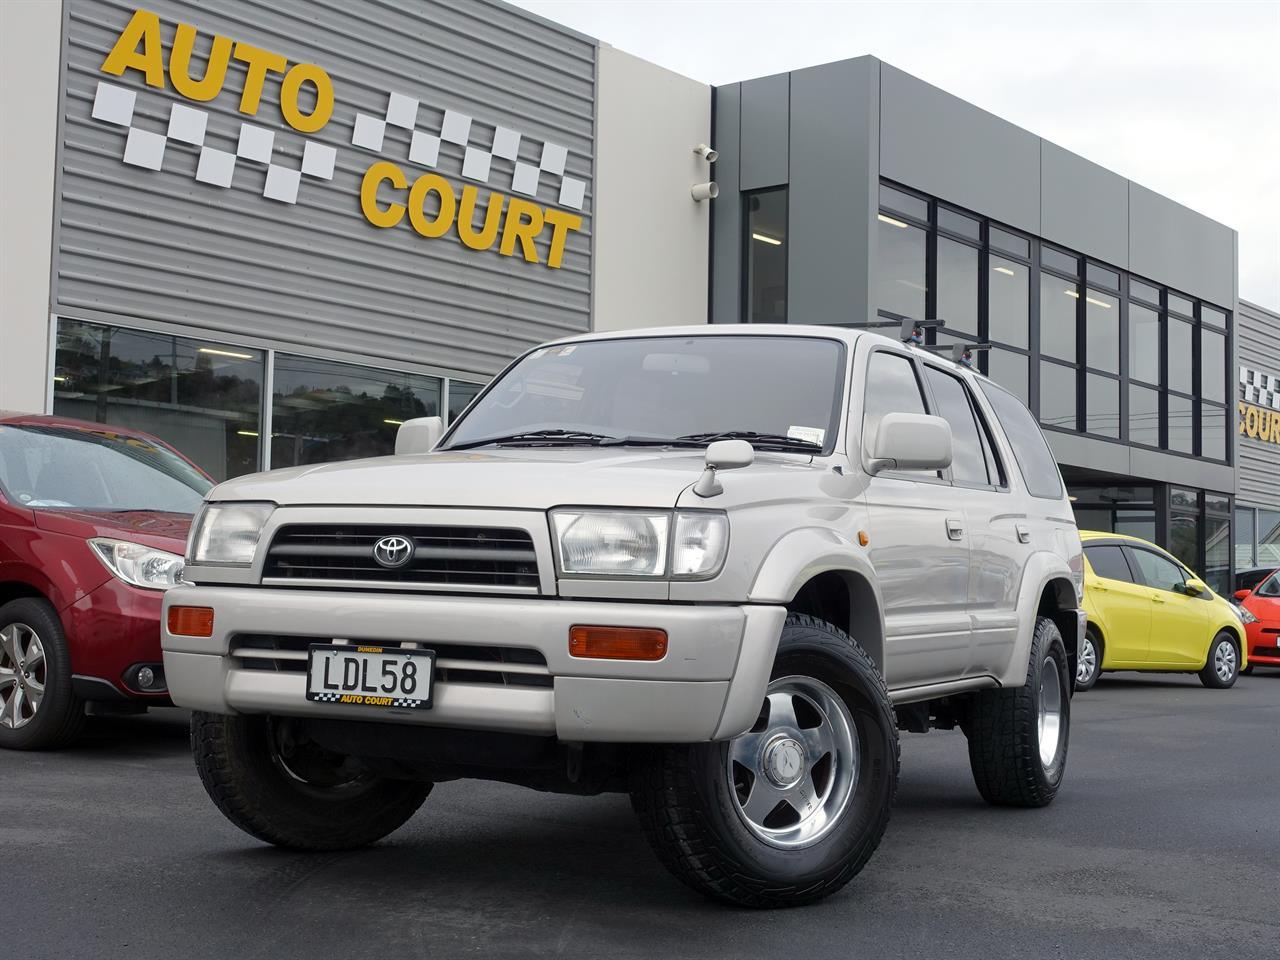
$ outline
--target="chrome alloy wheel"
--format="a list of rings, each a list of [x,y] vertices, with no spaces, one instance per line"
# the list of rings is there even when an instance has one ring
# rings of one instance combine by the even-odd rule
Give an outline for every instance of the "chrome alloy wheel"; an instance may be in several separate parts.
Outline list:
[[[1223,638],[1216,644],[1213,655],[1215,672],[1220,681],[1225,683],[1231,681],[1237,670],[1237,656],[1234,644],[1229,640]]]
[[[1092,678],[1099,665],[1098,661],[1097,650],[1090,636],[1086,634],[1079,654],[1077,667],[1076,682],[1082,684],[1088,683]]]
[[[1050,655],[1044,659],[1040,673],[1037,726],[1040,761],[1045,770],[1051,769],[1058,755],[1062,735],[1062,715],[1063,693],[1057,661]]]
[[[34,718],[40,707],[44,695],[47,672],[43,645],[39,637],[31,627],[22,623],[13,623],[0,629],[0,726],[15,729],[23,727]]]
[[[859,739],[856,726],[844,700],[827,685],[808,676],[789,676],[773,680],[768,686],[761,714],[753,728],[730,742],[726,770],[736,810],[752,834],[776,848],[801,848],[817,842],[834,827],[849,806],[858,781],[860,761]]]

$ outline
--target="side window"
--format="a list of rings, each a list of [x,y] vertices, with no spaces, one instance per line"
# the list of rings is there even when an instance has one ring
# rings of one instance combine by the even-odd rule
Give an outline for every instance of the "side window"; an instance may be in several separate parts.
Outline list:
[[[1136,559],[1144,580],[1148,586],[1158,589],[1181,592],[1186,580],[1186,575],[1182,568],[1170,560],[1148,550],[1136,548],[1132,551]]]
[[[1010,393],[988,381],[983,381],[980,388],[991,404],[1010,444],[1029,492],[1037,498],[1060,499],[1063,493],[1062,481],[1055,460],[1041,431],[1027,408]]]
[[[1128,564],[1123,548],[1113,545],[1085,547],[1084,553],[1094,573],[1101,578],[1132,583],[1137,582]]]
[[[1260,596],[1267,597],[1280,597],[1280,573],[1273,573],[1259,584],[1256,589],[1256,593]]]
[[[957,484],[986,486],[999,484],[1000,471],[994,460],[994,455],[980,428],[966,387],[959,378],[927,364],[924,366],[925,376],[938,407],[937,413],[949,422],[953,436],[952,478]]]
[[[911,358],[885,351],[875,351],[870,358],[866,375],[863,428],[863,443],[866,454],[871,457],[880,423],[886,414],[898,412],[904,413],[923,414],[928,412],[922,391]]]

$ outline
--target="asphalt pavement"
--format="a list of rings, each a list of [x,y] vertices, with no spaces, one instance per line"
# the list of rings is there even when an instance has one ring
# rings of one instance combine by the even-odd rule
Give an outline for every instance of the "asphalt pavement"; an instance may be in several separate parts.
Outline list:
[[[1205,690],[1194,677],[1114,674],[1075,699],[1067,781],[1053,806],[1037,811],[990,809],[972,787],[962,734],[904,734],[901,784],[888,834],[869,866],[839,895],[812,907],[763,913],[725,907],[703,899],[671,878],[651,854],[623,796],[559,797],[497,784],[462,782],[439,785],[411,823],[377,846],[356,853],[303,855],[265,847],[228,824],[205,796],[188,755],[185,714],[169,709],[138,718],[99,721],[82,746],[54,754],[0,753],[0,958],[30,958],[543,957],[923,958],[1270,958],[1280,956],[1280,670],[1242,678],[1230,692]]]

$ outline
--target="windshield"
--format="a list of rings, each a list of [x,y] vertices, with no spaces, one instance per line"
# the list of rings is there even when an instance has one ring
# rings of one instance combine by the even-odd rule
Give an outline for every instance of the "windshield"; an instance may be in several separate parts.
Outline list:
[[[756,446],[812,453],[830,452],[838,425],[844,363],[843,345],[837,340],[793,336],[709,335],[688,337],[645,337],[585,342],[537,349],[512,366],[469,410],[450,436],[447,448],[483,445],[486,441],[520,443],[646,442],[678,441],[701,446],[725,434],[742,434]],[[528,437],[539,432],[559,434],[555,436]]]
[[[1280,598],[1280,571],[1276,571],[1261,582],[1254,592],[1259,596]]]
[[[205,476],[171,450],[138,437],[111,432],[108,428],[92,431],[45,425],[0,425],[0,489],[11,503],[30,508],[70,508],[107,511],[155,511],[193,514],[212,484]]]

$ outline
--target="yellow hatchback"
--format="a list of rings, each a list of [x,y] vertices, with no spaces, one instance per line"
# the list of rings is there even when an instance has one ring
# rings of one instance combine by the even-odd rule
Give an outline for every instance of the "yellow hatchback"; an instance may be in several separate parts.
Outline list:
[[[1099,532],[1081,531],[1085,560],[1085,610],[1089,618],[1086,636],[1078,658],[1076,690],[1089,690],[1104,670],[1132,670],[1166,672],[1196,672],[1207,688],[1231,688],[1241,670],[1247,665],[1241,618],[1232,605],[1217,594],[1166,551],[1138,538]]]

